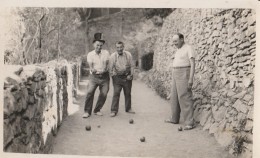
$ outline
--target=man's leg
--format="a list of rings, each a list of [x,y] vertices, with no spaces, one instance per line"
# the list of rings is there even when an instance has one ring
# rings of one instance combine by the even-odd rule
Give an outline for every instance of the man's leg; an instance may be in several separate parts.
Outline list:
[[[131,92],[132,84],[132,80],[126,80],[124,86],[123,84],[123,88],[125,99],[125,110],[127,113],[130,109],[131,111]]]
[[[109,80],[110,82],[109,77],[108,79],[104,79],[99,85],[100,94],[99,95],[95,109],[94,108],[94,113],[96,113],[100,111],[104,104],[106,100],[108,91],[109,91]]]
[[[179,95],[178,99],[179,99],[181,109],[183,120],[184,118],[184,124],[187,125],[192,126],[194,125],[193,112],[194,112],[193,107],[192,92],[189,88],[188,90],[188,82],[190,73],[190,69],[189,68],[185,69],[181,69],[180,73],[177,75],[179,76],[177,82],[176,81],[177,86],[177,90]]]
[[[85,101],[85,104],[84,111],[87,112],[90,116],[92,112],[93,102],[95,91],[98,85],[97,84],[94,80],[95,79],[90,79],[89,81],[89,85]]]
[[[176,73],[175,75],[174,71],[173,69],[172,76],[172,81],[171,96],[171,101],[170,99],[171,107],[172,114],[171,119],[173,120],[170,120],[174,123],[179,123],[180,115],[181,109],[180,111],[180,106],[178,96],[177,87],[175,77]]]
[[[113,78],[113,85],[114,89],[112,102],[111,109],[111,113],[113,113],[117,114],[119,107],[120,91],[121,93],[122,86],[119,82],[119,77],[118,79],[115,75]]]

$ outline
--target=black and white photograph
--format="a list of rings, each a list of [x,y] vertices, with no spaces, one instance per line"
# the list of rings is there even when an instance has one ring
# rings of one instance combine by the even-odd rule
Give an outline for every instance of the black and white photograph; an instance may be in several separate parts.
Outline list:
[[[259,100],[259,83],[256,53],[257,51],[256,20],[259,15],[260,2],[256,0],[244,0],[208,1],[199,0],[198,3],[186,0],[182,2],[162,0],[158,1],[111,1],[97,0],[56,2],[42,1],[9,2],[5,0],[0,12],[1,83],[2,89],[0,100],[2,104],[0,112],[1,119],[2,148],[1,157],[155,157],[178,158],[256,158],[260,156],[256,146],[260,139],[259,134],[260,123],[257,116]]]

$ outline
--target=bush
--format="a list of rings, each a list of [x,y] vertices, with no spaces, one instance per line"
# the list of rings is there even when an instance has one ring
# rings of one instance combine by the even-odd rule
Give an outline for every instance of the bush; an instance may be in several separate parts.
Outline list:
[[[150,70],[153,66],[153,57],[154,53],[152,52],[147,54],[146,54],[141,57],[141,68],[146,71]]]
[[[167,8],[159,8],[161,9],[157,8],[146,8],[143,13],[147,19],[150,19],[155,16],[160,16],[158,17],[164,18],[170,14],[175,9]]]

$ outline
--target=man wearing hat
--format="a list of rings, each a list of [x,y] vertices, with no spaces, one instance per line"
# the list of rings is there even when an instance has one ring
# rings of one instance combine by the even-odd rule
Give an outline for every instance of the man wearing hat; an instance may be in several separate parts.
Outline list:
[[[90,69],[89,85],[87,95],[86,95],[84,111],[83,118],[88,118],[91,114],[92,113],[93,101],[96,88],[99,87],[100,93],[95,107],[93,111],[95,115],[101,116],[103,115],[100,111],[104,104],[106,100],[108,91],[109,91],[109,80],[110,82],[109,74],[108,69],[109,71],[109,59],[110,55],[108,51],[107,50],[103,50],[102,47],[103,46],[105,42],[103,38],[103,34],[101,33],[96,33],[94,36],[93,45],[95,49],[87,54],[87,61],[89,65]]]

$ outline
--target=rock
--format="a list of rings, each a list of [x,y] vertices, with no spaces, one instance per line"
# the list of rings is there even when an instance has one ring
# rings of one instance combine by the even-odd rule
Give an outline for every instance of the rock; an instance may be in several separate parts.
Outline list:
[[[211,134],[215,134],[218,130],[219,123],[216,123],[216,122],[212,124],[209,129],[209,133]]]
[[[248,113],[247,117],[249,120],[253,120],[253,109],[251,108]]]
[[[15,71],[14,73],[19,76],[23,70],[23,67],[20,67],[19,70]]]
[[[218,143],[222,146],[227,147],[233,143],[233,135],[234,135],[231,131],[233,130],[226,129],[225,131],[217,132],[219,133],[215,134],[216,139]]]
[[[255,29],[255,27],[254,26],[250,26],[250,28],[249,26],[246,32],[246,35],[249,37],[256,32]]]
[[[36,107],[33,105],[29,105],[24,115],[23,114],[23,118],[30,120],[33,118],[36,113]]]
[[[8,121],[8,120],[5,119],[4,121],[3,134],[4,134],[3,137],[4,149],[14,138],[13,129],[12,131],[11,125]]]
[[[248,77],[245,77],[243,80],[243,85],[247,88],[251,85],[252,81],[252,79]]]
[[[204,130],[209,130],[209,129],[214,121],[215,120],[211,117],[213,116],[210,116],[204,125],[203,130],[206,131]]]
[[[202,111],[200,118],[200,123],[203,127],[204,125],[207,121],[209,117],[212,113],[211,111]]]
[[[232,98],[237,99],[242,99],[245,95],[247,92],[245,91],[240,91],[242,92],[235,94],[237,95],[232,96]]]
[[[247,17],[248,21],[248,25],[251,26],[255,25],[256,21],[256,19],[255,15],[252,15]]]
[[[248,112],[248,109],[246,105],[242,103],[238,98],[237,101],[231,106],[237,109],[237,111],[242,112],[245,114]]]
[[[237,48],[233,48],[231,49],[225,54],[227,58],[228,57],[232,56],[237,52]]]
[[[236,94],[233,90],[229,90],[227,94],[228,97],[231,97],[235,95]]]
[[[246,132],[252,132],[253,128],[253,121],[251,120],[247,120],[246,123],[246,125],[244,129]]]
[[[215,111],[212,110],[213,117],[216,122],[219,122],[224,119],[225,115],[227,111],[226,107],[222,106],[217,110]]]
[[[246,94],[243,98],[244,101],[249,102],[252,98],[253,100],[253,96],[252,95]]]

